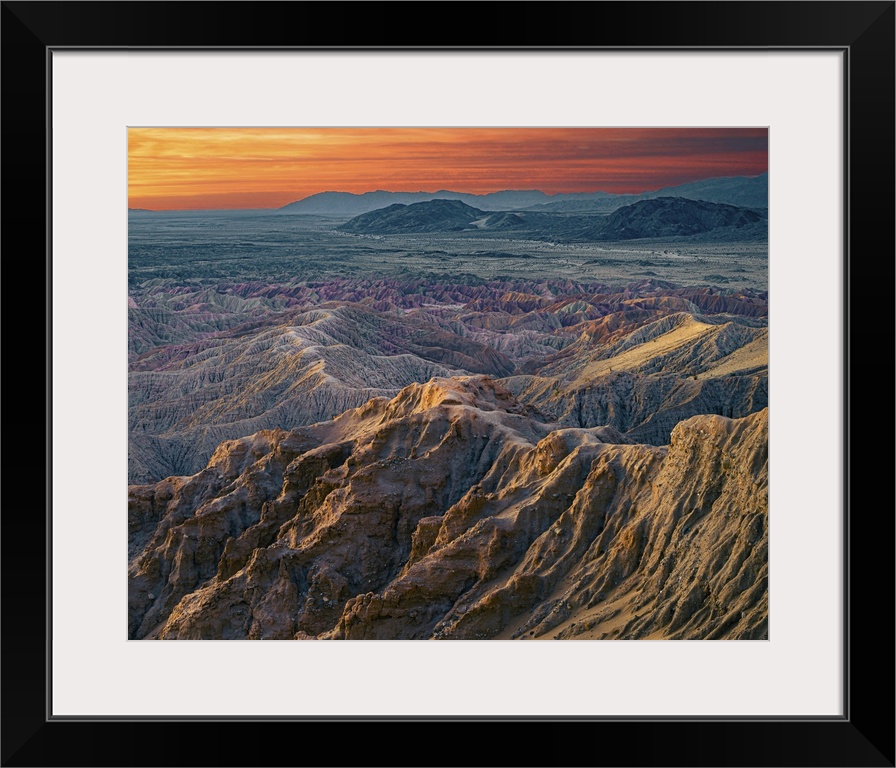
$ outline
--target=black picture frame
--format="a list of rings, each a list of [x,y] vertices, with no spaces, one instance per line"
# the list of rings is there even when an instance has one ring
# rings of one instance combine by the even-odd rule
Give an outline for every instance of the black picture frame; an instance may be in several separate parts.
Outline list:
[[[7,419],[6,503],[2,520],[2,766],[210,765],[375,764],[555,764],[670,766],[894,766],[894,759],[894,529],[891,452],[875,447],[891,440],[894,244],[894,2],[807,2],[615,2],[476,4],[479,25],[469,24],[470,5],[461,3],[418,3],[421,20],[438,14],[439,23],[420,28],[420,42],[408,46],[399,20],[408,13],[399,3],[2,2],[2,214],[8,313],[5,338],[7,414],[47,413],[45,434]],[[50,60],[53,49],[146,48],[230,48],[563,49],[840,49],[844,54],[846,92],[844,221],[845,399],[844,493],[846,582],[844,716],[835,718],[740,718],[407,718],[433,751],[419,754],[409,731],[384,727],[397,722],[391,718],[217,719],[56,719],[48,715],[49,495],[32,489],[48,489],[51,438],[49,301],[45,316],[19,309],[21,295],[49,288],[49,255],[52,243],[48,217]],[[468,725],[537,723],[543,727],[479,736]],[[863,352],[862,338],[872,334],[877,356]],[[513,7],[514,26],[499,21]],[[45,371],[46,397],[36,382]]]

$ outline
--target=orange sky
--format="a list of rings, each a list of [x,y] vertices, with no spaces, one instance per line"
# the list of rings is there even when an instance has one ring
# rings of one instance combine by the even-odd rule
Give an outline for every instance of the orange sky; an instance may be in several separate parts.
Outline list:
[[[157,209],[275,208],[322,191],[366,192],[374,190],[487,193],[505,189],[538,189],[549,194],[561,192],[640,192],[716,176],[756,175],[767,170],[767,131],[763,128],[730,129],[518,128],[340,128],[299,129],[285,128],[130,128],[129,133],[129,207]]]

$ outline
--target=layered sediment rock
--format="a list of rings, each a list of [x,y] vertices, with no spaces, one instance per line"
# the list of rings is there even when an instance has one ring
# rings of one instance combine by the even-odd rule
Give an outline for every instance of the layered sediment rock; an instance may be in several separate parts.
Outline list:
[[[394,398],[378,397],[329,421],[289,431],[269,430],[220,444],[204,471],[130,489],[130,638],[404,639],[445,638],[766,638],[767,631],[767,410],[739,419],[698,415],[676,425],[669,446],[637,445],[611,427],[571,428],[543,421],[490,376],[442,378],[406,387]]]
[[[702,412],[740,417],[766,406],[767,337],[765,296],[754,292],[670,287],[645,280],[614,292],[602,285],[552,281],[505,280],[440,283],[415,280],[329,281],[313,285],[236,284],[224,289],[159,286],[131,306],[132,353],[129,376],[129,481],[136,484],[155,481],[170,475],[191,475],[203,469],[219,442],[267,429],[289,429],[326,420],[379,396],[391,397],[408,384],[432,378],[481,374],[506,379],[509,390],[542,412],[545,420],[582,428],[608,424],[641,442],[664,444],[677,421]]]

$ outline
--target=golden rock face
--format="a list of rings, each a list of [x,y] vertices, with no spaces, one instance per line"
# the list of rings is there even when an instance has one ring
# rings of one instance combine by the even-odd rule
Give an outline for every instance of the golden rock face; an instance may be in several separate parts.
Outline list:
[[[557,428],[520,414],[519,403],[489,377],[462,377],[409,386],[391,400],[382,399],[331,421],[292,432],[272,431],[221,444],[209,466],[197,475],[131,488],[131,591],[130,636],[136,638],[323,638],[344,639],[621,638],[763,638],[767,633],[767,410],[739,419],[698,415],[677,425],[670,447],[604,442],[600,429]]]

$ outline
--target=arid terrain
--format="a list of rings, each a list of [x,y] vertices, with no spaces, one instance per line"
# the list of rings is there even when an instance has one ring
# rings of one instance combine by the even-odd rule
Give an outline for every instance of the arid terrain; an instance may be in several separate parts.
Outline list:
[[[401,202],[365,210],[370,200],[338,199],[342,214],[321,215],[321,200],[268,212],[129,212],[129,638],[140,639],[764,639],[768,637],[768,250],[764,209],[735,204],[755,188],[720,189],[714,201],[665,196],[616,201],[578,199],[500,209],[507,199]]]

